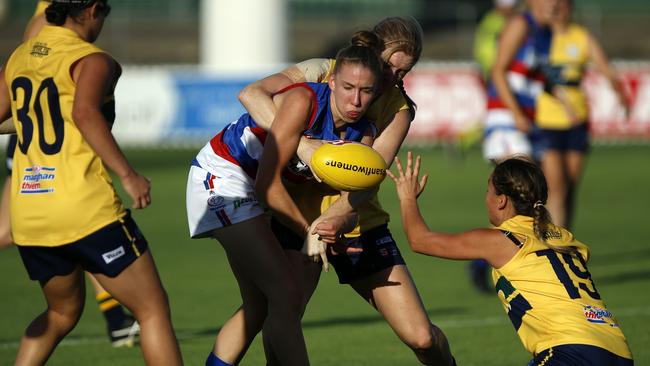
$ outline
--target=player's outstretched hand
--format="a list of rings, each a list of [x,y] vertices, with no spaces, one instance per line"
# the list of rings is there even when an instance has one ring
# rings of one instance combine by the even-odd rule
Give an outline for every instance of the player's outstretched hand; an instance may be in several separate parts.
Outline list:
[[[394,175],[389,169],[385,173],[395,182],[398,195],[401,200],[410,198],[415,199],[422,193],[426,185],[428,178],[428,174],[423,175],[419,181],[418,179],[421,162],[421,156],[417,156],[414,167],[412,153],[410,150],[407,154],[407,162],[406,169],[403,169],[400,159],[395,156],[395,165],[398,172]]]
[[[150,193],[151,185],[150,180],[134,171],[133,173],[126,176],[121,179],[122,186],[126,192],[131,198],[133,202],[132,207],[134,209],[143,209],[150,205],[151,201]]]

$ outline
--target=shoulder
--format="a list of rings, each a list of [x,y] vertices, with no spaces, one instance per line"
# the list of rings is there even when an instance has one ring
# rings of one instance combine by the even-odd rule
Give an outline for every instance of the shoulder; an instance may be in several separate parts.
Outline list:
[[[119,66],[115,60],[111,56],[104,52],[98,51],[84,56],[77,61],[79,65],[85,67],[92,67],[96,71],[101,71],[105,70],[108,71],[117,69]]]
[[[99,51],[97,52],[88,54],[80,58],[73,63],[71,67],[71,74],[73,75],[73,79],[76,82],[81,74],[92,74],[98,77],[105,78],[110,78],[117,79],[121,74],[121,67],[111,56],[104,52]]]
[[[466,232],[466,240],[477,241],[483,248],[484,253],[483,258],[487,260],[494,268],[499,268],[507,263],[516,255],[520,248],[512,239],[508,238],[502,230],[497,228],[485,228],[481,229],[477,229]],[[521,241],[521,237],[517,240]]]
[[[506,38],[509,37],[525,37],[531,28],[531,24],[525,14],[519,14],[514,16],[506,23],[502,32],[502,37]]]
[[[295,65],[298,70],[303,74],[305,80],[309,82],[320,82],[325,80],[329,75],[332,63],[329,59],[323,58],[313,58],[301,62]]]
[[[280,93],[275,95],[274,98],[279,108],[282,105],[290,105],[290,109],[294,112],[299,113],[312,106],[312,103],[317,93],[312,87],[312,86],[306,83],[299,83],[297,84],[293,84]]]

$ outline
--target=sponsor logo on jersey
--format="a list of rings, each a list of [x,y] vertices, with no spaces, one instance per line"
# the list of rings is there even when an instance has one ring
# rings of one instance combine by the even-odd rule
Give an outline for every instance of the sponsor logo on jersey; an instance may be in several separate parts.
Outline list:
[[[210,208],[219,208],[225,206],[225,200],[224,198],[220,196],[215,195],[212,191],[209,193],[214,194],[208,198],[207,203]]]
[[[613,327],[618,327],[613,318],[613,314],[609,311],[605,309],[600,308],[596,306],[588,305],[584,307],[584,314],[587,321],[594,323],[603,324],[607,324]]]
[[[47,43],[36,42],[33,46],[31,52],[29,53],[33,56],[38,57],[43,57],[48,56],[51,49],[51,48],[47,47]]]
[[[34,165],[33,166],[25,169],[25,171],[20,188],[20,193],[25,194],[32,194],[49,193],[54,192],[54,188],[50,187],[43,187],[42,182],[54,181],[56,177],[56,168]]]
[[[121,246],[116,249],[102,254],[102,256],[106,264],[110,264],[113,261],[125,255],[125,250],[123,246]]]
[[[257,203],[257,199],[253,194],[245,198],[239,199],[233,201],[233,208],[236,209],[240,208],[240,207],[249,205],[255,203]]]

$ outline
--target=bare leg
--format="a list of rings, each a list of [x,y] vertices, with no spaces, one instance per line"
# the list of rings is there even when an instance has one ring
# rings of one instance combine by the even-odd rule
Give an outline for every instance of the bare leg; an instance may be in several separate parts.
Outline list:
[[[566,203],[566,227],[570,229],[573,218],[574,206],[577,188],[582,176],[584,168],[585,154],[578,151],[570,151],[565,154],[565,161],[567,169],[568,181],[568,189]]]
[[[255,337],[262,329],[266,315],[267,305],[264,298],[254,299],[255,294],[262,295],[255,291],[249,295],[242,293],[242,298],[251,300],[244,300],[244,304],[248,303],[248,310],[244,309],[243,304],[225,323],[217,335],[213,352],[217,356],[222,360],[231,364],[239,364]],[[301,316],[303,315],[307,304],[315,289],[319,279],[321,271],[320,264],[305,261],[304,257],[299,251],[291,250],[284,250],[294,272],[297,276],[302,290],[302,299]],[[278,358],[273,353],[270,341],[265,337],[263,341],[268,365],[279,364]],[[237,278],[241,277],[236,273]]]
[[[219,240],[226,250],[230,264],[236,274],[242,296],[254,293],[255,289],[265,297],[267,306],[266,317],[264,322],[263,331],[269,338],[273,351],[281,360],[281,365],[305,365],[309,363],[300,324],[301,296],[295,277],[291,270],[289,263],[265,218],[260,216],[241,223],[219,229],[214,232],[215,237]],[[247,304],[244,297],[244,322],[251,316],[258,320],[260,315],[252,315],[246,314],[246,308],[255,309],[263,304]]]
[[[94,275],[102,286],[133,313],[140,325],[141,329],[140,342],[146,365],[182,365],[182,359],[171,321],[168,300],[149,250],[146,252],[116,277],[112,278],[99,274]]]
[[[355,290],[381,313],[399,338],[412,349],[422,364],[429,365],[452,365],[452,358],[448,342],[443,332],[430,322],[423,304],[408,270],[405,265],[397,265],[356,281],[351,284]]]
[[[320,263],[314,263],[313,261],[305,260],[305,256],[299,251],[293,250],[286,250],[284,251],[299,282],[302,294],[301,317],[303,316],[309,301],[316,289],[322,272],[322,268]],[[267,366],[281,365],[276,355],[273,354],[269,339],[265,336],[263,339],[265,352],[267,361]]]
[[[84,305],[85,290],[83,274],[82,270],[78,268],[68,275],[64,276],[56,276],[41,285],[47,304],[47,309],[32,321],[23,335],[17,355],[15,365],[19,366],[26,365],[44,365],[57,345],[76,325],[82,313]]]
[[[257,334],[262,330],[267,314],[268,304],[263,293],[251,282],[233,266],[233,271],[240,287],[240,293],[243,301],[243,305],[239,307],[233,316],[230,317],[222,327],[216,338],[213,353],[222,360],[230,364],[238,364],[241,360]]]
[[[547,150],[543,156],[541,166],[547,181],[548,187],[548,197],[546,206],[550,213],[553,221],[556,225],[564,227],[567,221],[566,212],[566,203],[568,187],[568,182],[566,168],[564,162],[564,153],[556,150]]]
[[[11,182],[11,178],[9,175],[5,180],[3,184],[2,190],[2,194],[0,200],[0,249],[7,247],[13,244],[11,233],[10,220],[10,200]]]

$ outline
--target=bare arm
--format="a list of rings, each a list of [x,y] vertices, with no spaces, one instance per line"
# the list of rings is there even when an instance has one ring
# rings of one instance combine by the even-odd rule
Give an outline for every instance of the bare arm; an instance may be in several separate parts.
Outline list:
[[[101,111],[101,106],[104,96],[108,94],[112,86],[117,65],[111,57],[102,53],[96,53],[83,58],[73,69],[73,78],[77,85],[74,101],[72,115],[74,122],[84,138],[102,160],[119,178],[125,190],[133,200],[133,208],[146,208],[151,201],[150,196],[150,185],[147,179],[137,173],[131,166],[117,144]]]
[[[607,78],[616,94],[621,104],[625,109],[627,115],[628,103],[623,85],[616,72],[611,65],[603,49],[593,35],[589,34],[589,55],[596,68],[603,76]]]
[[[473,259],[482,258],[486,260],[493,266],[497,268],[501,267],[514,256],[518,248],[507,240],[498,230],[490,229],[476,229],[456,234],[450,234],[432,231],[427,226],[419,210],[417,199],[425,187],[427,180],[427,174],[419,180],[419,172],[421,159],[418,155],[414,166],[411,152],[409,152],[406,169],[403,169],[400,160],[395,158],[397,174],[388,172],[389,177],[395,182],[400,203],[401,215],[404,229],[411,248],[415,252],[427,255],[450,259]]]
[[[313,106],[311,96],[305,88],[295,88],[282,95],[276,115],[266,140],[255,183],[255,189],[258,199],[269,207],[280,222],[302,237],[306,236],[309,225],[282,183],[282,171],[288,162],[295,153],[303,131],[308,122]]]
[[[524,113],[517,101],[508,83],[506,76],[506,72],[514,57],[517,51],[522,44],[528,31],[528,26],[525,20],[522,16],[517,16],[508,22],[501,36],[496,60],[491,73],[493,83],[501,100],[513,114],[517,128],[525,132],[531,128],[531,123]]]
[[[276,109],[272,99],[273,94],[286,87],[292,84],[304,82],[321,82],[327,74],[329,63],[329,59],[310,59],[289,67],[280,72],[272,75],[248,85],[238,95],[239,100],[260,127],[269,130],[275,115]]]
[[[5,68],[3,67],[0,71],[0,134],[9,134],[16,133],[15,126],[12,119],[10,119],[12,111],[11,110],[11,99],[5,76]]]
[[[279,90],[292,84],[292,80],[282,73],[277,73],[248,85],[238,95],[239,100],[258,125],[267,131],[271,129],[271,125],[276,113],[276,109],[272,99],[273,94]]]
[[[48,24],[44,13],[31,18],[25,30],[23,37],[23,41],[27,40],[37,35],[43,27],[44,25]]]

